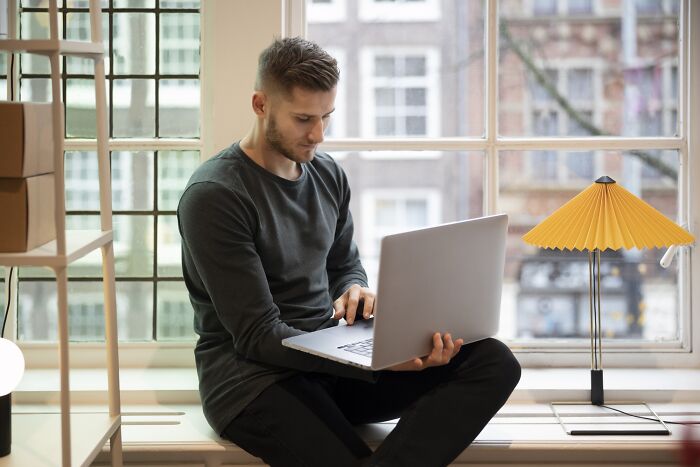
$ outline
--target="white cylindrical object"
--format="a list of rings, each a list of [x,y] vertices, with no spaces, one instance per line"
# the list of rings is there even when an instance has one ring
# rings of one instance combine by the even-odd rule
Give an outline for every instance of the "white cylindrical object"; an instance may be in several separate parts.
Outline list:
[[[660,261],[660,265],[664,268],[668,268],[672,262],[675,255],[679,247],[678,245],[673,245],[668,248],[668,249],[666,253],[665,253]]]
[[[18,385],[24,373],[25,363],[23,355],[21,351],[14,342],[0,337],[0,396],[4,396],[12,392]]]

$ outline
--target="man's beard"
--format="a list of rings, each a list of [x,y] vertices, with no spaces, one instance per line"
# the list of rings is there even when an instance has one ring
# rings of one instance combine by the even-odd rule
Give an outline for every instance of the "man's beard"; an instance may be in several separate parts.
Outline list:
[[[305,158],[295,155],[293,150],[286,146],[282,136],[278,130],[275,118],[270,116],[269,124],[265,135],[266,143],[273,149],[291,161],[299,163],[306,162]]]

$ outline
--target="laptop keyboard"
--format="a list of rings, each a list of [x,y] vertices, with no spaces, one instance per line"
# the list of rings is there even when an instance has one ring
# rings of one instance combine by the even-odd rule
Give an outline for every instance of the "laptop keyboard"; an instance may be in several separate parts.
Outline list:
[[[373,337],[365,340],[343,345],[338,347],[340,349],[367,357],[372,357]]]

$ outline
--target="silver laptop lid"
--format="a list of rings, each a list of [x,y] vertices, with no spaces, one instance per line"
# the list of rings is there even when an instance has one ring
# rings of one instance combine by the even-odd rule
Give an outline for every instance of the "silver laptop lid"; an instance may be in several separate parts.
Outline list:
[[[381,368],[408,360],[405,355],[426,355],[432,348],[431,336],[434,332],[451,333],[454,339],[461,338],[467,343],[495,335],[498,330],[505,255],[505,244],[508,220],[505,214],[491,216],[446,224],[388,236],[382,239],[374,324],[374,345],[372,368]]]

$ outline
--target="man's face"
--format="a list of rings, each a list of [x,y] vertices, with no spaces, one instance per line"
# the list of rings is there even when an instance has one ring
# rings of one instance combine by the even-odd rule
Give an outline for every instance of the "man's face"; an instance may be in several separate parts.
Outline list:
[[[336,93],[336,87],[329,91],[313,91],[295,87],[289,96],[276,95],[271,97],[269,111],[265,120],[265,139],[268,146],[289,160],[299,163],[311,161],[314,157],[317,146],[324,140],[324,132],[329,122],[330,116],[334,109],[334,104]]]

